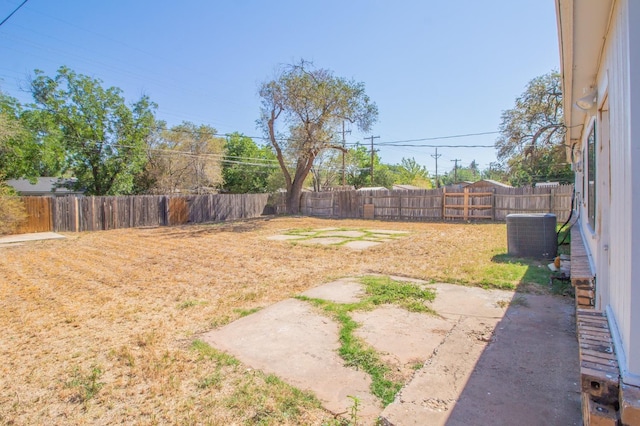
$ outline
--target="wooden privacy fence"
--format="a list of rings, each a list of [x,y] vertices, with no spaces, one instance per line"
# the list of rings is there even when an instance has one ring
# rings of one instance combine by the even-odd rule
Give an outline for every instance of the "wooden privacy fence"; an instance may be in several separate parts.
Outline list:
[[[52,198],[48,197],[22,197],[28,212],[28,219],[20,228],[20,233],[55,231],[91,231],[148,226],[167,226],[188,223],[199,223],[241,219],[257,217],[263,214],[269,198],[269,194],[216,194],[210,195],[176,196],[122,196],[100,197],[68,196]]]
[[[467,189],[462,192],[448,192],[443,189],[423,190],[387,190],[308,192],[303,193],[301,199],[301,213],[310,216],[333,218],[374,218],[390,220],[415,220],[420,221],[485,219],[503,221],[510,213],[539,213],[548,212],[556,214],[559,222],[567,220],[571,210],[572,184],[548,188],[477,188]],[[267,194],[214,194],[216,195],[86,197],[82,196],[48,197],[23,197],[29,218],[20,228],[19,232],[71,231],[90,231],[149,226],[167,226],[188,223],[200,223],[251,218],[264,214],[283,212],[284,195],[280,194],[272,198]]]
[[[469,188],[451,193],[443,189],[421,190],[376,190],[329,192],[308,192],[301,195],[301,214],[312,216],[338,218],[373,218],[393,220],[470,220],[485,219],[503,221],[510,213],[555,213],[559,222],[567,220],[571,210],[572,185],[562,185],[557,187],[487,188]]]

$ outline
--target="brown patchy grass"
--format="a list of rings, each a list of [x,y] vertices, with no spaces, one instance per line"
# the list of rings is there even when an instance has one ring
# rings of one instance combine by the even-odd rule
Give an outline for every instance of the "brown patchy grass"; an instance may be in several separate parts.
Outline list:
[[[66,235],[68,239],[38,242],[0,250],[0,422],[6,424],[267,424],[319,424],[332,418],[312,398],[220,354],[194,344],[200,334],[259,308],[298,294],[314,286],[342,276],[377,273],[429,280],[481,284],[480,270],[490,264],[494,255],[506,252],[506,228],[504,224],[457,224],[390,222],[351,220],[337,221],[292,217],[176,228],[132,229]],[[326,227],[403,230],[411,233],[396,240],[361,252],[341,247],[314,246],[267,240],[266,237],[294,229]]]

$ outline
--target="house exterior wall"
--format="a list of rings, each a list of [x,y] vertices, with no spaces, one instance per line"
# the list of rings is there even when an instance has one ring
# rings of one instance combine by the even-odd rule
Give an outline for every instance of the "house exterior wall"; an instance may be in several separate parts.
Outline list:
[[[591,264],[596,276],[596,308],[607,311],[612,326],[624,382],[640,386],[640,195],[640,106],[640,14],[640,1],[620,0],[615,3],[596,79],[598,98],[597,107],[588,113],[583,123],[583,128],[576,160],[581,162],[581,167],[576,167],[576,192],[580,194],[578,201],[581,232],[586,246],[591,255]],[[596,129],[596,220],[594,226],[589,225],[587,200],[589,189],[584,179],[589,169],[586,160],[587,140],[591,127],[595,123]]]

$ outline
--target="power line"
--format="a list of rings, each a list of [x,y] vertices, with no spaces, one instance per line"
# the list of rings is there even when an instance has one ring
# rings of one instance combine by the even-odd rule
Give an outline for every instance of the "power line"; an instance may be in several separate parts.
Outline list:
[[[392,144],[385,142],[381,142],[377,144],[378,146],[395,147],[408,147],[431,148],[438,148],[436,147],[445,148],[495,148],[495,145],[451,145],[437,144],[439,145],[431,144]]]
[[[484,135],[497,134],[501,132],[497,131],[491,131],[489,132],[483,132],[462,134],[448,135],[445,136],[431,137],[416,139],[393,141],[383,142],[387,144],[406,143],[415,142],[429,141],[438,140],[459,138],[475,136],[480,136]],[[427,146],[425,145],[418,145],[421,146]]]
[[[11,18],[20,8],[26,4],[28,0],[25,0],[15,9],[5,18],[0,22],[0,26],[1,26]]]

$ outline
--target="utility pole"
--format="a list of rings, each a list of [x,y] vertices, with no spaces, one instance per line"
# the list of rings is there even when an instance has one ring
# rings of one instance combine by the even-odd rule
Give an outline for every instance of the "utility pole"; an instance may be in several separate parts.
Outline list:
[[[443,154],[438,154],[438,150],[436,146],[435,154],[430,155],[435,159],[435,166],[436,184],[436,188],[438,188],[440,187],[438,179],[438,160],[442,155]]]
[[[364,138],[365,140],[370,139],[371,143],[371,164],[370,168],[371,182],[371,186],[373,186],[374,178],[374,155],[375,153],[373,144],[373,140],[381,137],[379,136],[371,136],[367,138]]]
[[[455,160],[450,160],[455,163],[454,168],[454,183],[458,183],[457,174],[458,162],[462,160],[459,159],[453,159]]]
[[[345,131],[345,124],[343,120],[342,125],[342,144],[343,148],[342,155],[342,188],[344,191],[346,185],[345,176],[345,156],[346,146],[345,133],[347,133],[351,134],[351,130]]]

